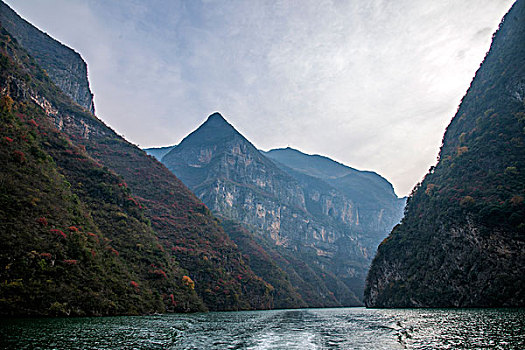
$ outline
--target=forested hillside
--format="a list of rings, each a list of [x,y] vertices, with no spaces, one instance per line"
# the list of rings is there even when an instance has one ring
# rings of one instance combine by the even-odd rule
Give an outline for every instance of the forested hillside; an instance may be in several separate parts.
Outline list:
[[[525,30],[525,1],[518,0],[505,17],[493,38],[492,45],[444,136],[438,163],[414,189],[408,200],[403,221],[380,246],[368,276],[365,298],[366,305],[376,307],[493,307],[525,305],[524,273],[525,265]]]
[[[76,103],[56,86],[47,74],[7,31],[2,27],[0,90],[2,94],[2,157],[7,161],[2,170],[2,240],[7,243],[2,246],[1,301],[3,314],[61,314],[82,315],[163,312],[168,311],[231,310],[273,307],[272,287],[253,272],[243,259],[241,253],[203,203],[199,200],[165,167],[137,147],[124,140],[86,109]]]

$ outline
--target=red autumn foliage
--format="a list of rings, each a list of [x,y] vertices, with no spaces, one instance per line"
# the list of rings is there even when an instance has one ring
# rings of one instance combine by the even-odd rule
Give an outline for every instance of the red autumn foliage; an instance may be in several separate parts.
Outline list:
[[[63,262],[69,265],[76,265],[78,262],[78,260],[72,259],[67,259],[63,260]]]
[[[51,259],[52,255],[49,253],[40,253],[40,255],[42,258]]]
[[[20,163],[22,163],[26,161],[26,159],[25,155],[22,151],[16,150],[14,151],[13,152],[13,156],[16,161]]]
[[[171,294],[170,295],[171,302],[173,306],[176,306],[176,300],[175,302],[174,296],[175,295]]]
[[[127,188],[128,187],[126,182],[121,182],[123,183],[119,183],[118,186],[121,187]]]
[[[32,126],[37,127],[39,126],[34,119],[30,119],[32,120],[29,120],[29,124],[34,125]]]
[[[66,238],[67,237],[65,233],[62,231],[58,229],[51,229],[50,232],[53,233],[54,233],[64,238]]]
[[[72,226],[68,227],[69,231],[74,232],[79,232],[79,228],[78,228],[75,226]]]
[[[48,222],[46,218],[44,217],[39,217],[37,220],[38,223],[43,226],[48,226]]]
[[[4,139],[6,142],[10,143],[14,141],[12,138],[5,136]]]
[[[130,280],[130,284],[138,293],[139,289],[139,284],[136,282],[132,280],[131,282]]]
[[[196,288],[195,287],[195,284],[193,280],[190,277],[185,275],[185,276],[182,277],[182,281],[184,285],[192,289]]]
[[[162,270],[161,269],[157,269],[152,272],[155,274],[161,276],[163,276],[163,278],[167,279],[167,277],[166,273]]]
[[[93,237],[93,239],[97,242],[99,241],[99,237],[95,234],[91,232],[87,232],[87,235],[91,237]]]
[[[139,206],[139,204],[136,199],[130,196],[129,198],[128,196],[128,201],[132,202],[135,206]]]
[[[96,253],[92,248],[91,250],[91,254],[94,259],[96,257]]]
[[[117,256],[119,256],[119,253],[116,249],[112,248],[111,247],[111,252]]]

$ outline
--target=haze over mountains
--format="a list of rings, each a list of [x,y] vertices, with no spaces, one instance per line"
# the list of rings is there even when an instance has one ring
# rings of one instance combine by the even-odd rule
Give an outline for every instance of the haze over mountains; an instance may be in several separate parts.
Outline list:
[[[311,197],[316,197],[317,193],[336,192],[354,202],[356,206],[356,221],[354,228],[359,237],[360,243],[370,251],[374,252],[378,244],[384,237],[384,232],[391,230],[391,226],[400,221],[405,203],[405,198],[398,198],[394,191],[392,184],[386,179],[374,172],[357,170],[336,162],[326,157],[317,155],[308,155],[290,148],[271,150],[263,154],[275,161],[276,165],[300,182],[305,190],[309,192]],[[330,208],[327,212],[330,216]]]
[[[238,141],[238,166],[228,170],[231,159],[225,164],[221,159],[215,164],[240,182],[256,178],[273,188],[276,196],[254,212],[246,212],[244,218],[256,218],[254,222],[271,235],[261,235],[256,226],[247,228],[222,213],[222,225],[208,210],[179,180],[157,161],[126,141],[93,115],[92,96],[86,74],[86,65],[78,54],[33,27],[1,2],[0,22],[7,23],[13,34],[2,25],[2,71],[0,82],[2,94],[2,155],[5,165],[2,169],[2,239],[7,243],[0,253],[1,262],[10,268],[1,271],[2,314],[27,315],[92,315],[173,311],[258,309],[285,307],[360,305],[366,270],[373,253],[373,246],[359,240],[359,213],[351,201],[327,188],[319,188],[318,199],[311,201],[299,182],[260,153],[217,114],[208,122],[223,131],[215,134],[216,141],[222,137]],[[305,240],[289,233],[297,222],[304,228]],[[210,140],[197,138],[178,147],[179,151]],[[258,165],[242,169],[244,160],[250,159]],[[261,195],[250,190],[246,194]]]
[[[236,246],[204,205],[171,173],[161,164],[119,136],[91,113],[89,104],[80,106],[82,99],[74,100],[79,95],[68,96],[56,86],[83,86],[88,78],[82,74],[85,63],[69,49],[47,37],[34,48],[39,59],[33,59],[18,42],[17,37],[45,35],[11,12],[2,2],[1,20],[9,13],[8,20],[18,22],[12,29],[23,28],[23,33],[8,33],[2,25],[1,42],[0,100],[2,148],[0,230],[1,239],[0,262],[4,268],[0,272],[0,313],[11,315],[87,315],[142,314],[156,312],[215,310],[264,309],[273,307],[274,288],[253,272]],[[62,75],[50,75],[39,64],[61,67],[72,74],[65,79],[75,84],[63,84]],[[64,68],[61,55],[55,55],[57,45],[69,52],[75,62]],[[33,41],[22,41],[26,45],[32,45]]]
[[[329,307],[363,305],[378,307],[431,307],[524,306],[525,230],[525,99],[525,0],[518,0],[505,18],[482,65],[445,134],[439,162],[411,194],[400,225],[406,198],[398,198],[388,180],[371,171],[360,171],[318,155],[309,155],[290,148],[260,151],[219,113],[215,113],[177,145],[144,151],[125,140],[95,116],[85,63],[77,53],[33,27],[0,1],[0,197],[0,315],[53,315],[71,316],[311,307]]]
[[[293,149],[275,150],[266,153],[258,150],[218,113],[213,113],[200,127],[185,138],[179,145],[160,149],[145,149],[153,155],[165,154],[159,159],[179,178],[216,214],[245,225],[263,239],[296,255],[300,264],[305,264],[319,275],[330,276],[330,280],[321,277],[316,283],[325,287],[332,294],[322,295],[320,301],[333,294],[335,299],[326,305],[357,305],[362,294],[368,264],[378,244],[401,218],[405,200],[396,196],[390,183],[375,173],[358,171],[335,162],[325,157],[307,155]]]

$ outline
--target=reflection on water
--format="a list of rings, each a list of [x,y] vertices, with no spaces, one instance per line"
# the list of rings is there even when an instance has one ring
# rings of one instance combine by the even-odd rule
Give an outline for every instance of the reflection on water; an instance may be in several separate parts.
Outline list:
[[[478,349],[482,348],[499,349],[525,349],[525,309],[423,310],[372,310],[361,308],[341,308],[337,309],[314,309],[232,312],[183,315],[169,315],[134,317],[36,319],[0,320],[0,348],[5,349]]]

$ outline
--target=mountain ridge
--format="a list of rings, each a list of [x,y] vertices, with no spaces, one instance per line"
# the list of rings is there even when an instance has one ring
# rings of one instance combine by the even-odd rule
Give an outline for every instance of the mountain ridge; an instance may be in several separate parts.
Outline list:
[[[172,311],[196,311],[206,309],[193,290],[185,288],[179,281],[188,273],[169,258],[159,245],[138,203],[120,177],[98,163],[86,153],[85,149],[74,144],[68,137],[57,130],[53,122],[31,96],[41,96],[47,88],[59,95],[59,91],[39,69],[2,26],[0,38],[1,48],[0,53],[0,118],[2,146],[0,152],[3,166],[0,171],[1,183],[0,233],[3,243],[0,252],[0,261],[4,267],[0,273],[0,314],[14,316],[70,316],[136,314]],[[170,300],[170,295],[180,303],[175,306]],[[142,247],[143,252],[136,251],[137,246]]]
[[[220,115],[215,113],[161,158],[162,162],[200,197],[214,213],[243,224],[259,235],[273,241],[277,246],[298,252],[314,272],[331,278],[329,290],[347,305],[358,305],[357,296],[351,301],[344,294],[359,296],[362,292],[367,262],[386,233],[400,218],[402,205],[398,209],[397,217],[382,234],[377,230],[380,238],[364,239],[366,246],[362,246],[359,240],[366,236],[369,231],[360,228],[358,209],[350,199],[338,193],[336,186],[326,184],[326,179],[314,178],[307,173],[300,176],[260,151]],[[361,172],[338,163],[337,167],[345,174]],[[372,172],[362,175],[385,181],[382,177]],[[391,192],[392,199],[397,199],[391,185],[386,190]],[[363,207],[364,223],[369,214]],[[322,160],[336,164],[328,158],[319,156]],[[313,301],[312,297],[304,299],[307,303]],[[354,260],[345,258],[348,253]],[[304,181],[305,175],[310,180]]]
[[[46,72],[55,84],[78,104],[93,114],[95,114],[95,109],[93,97],[87,76],[87,66],[79,53],[56,40],[47,34],[40,31],[27,21],[19,16],[18,14],[2,1],[0,1],[0,25],[6,29],[29,53]]]
[[[525,267],[525,176],[525,45],[525,1],[517,0],[503,19],[493,39],[490,49],[472,81],[444,135],[438,162],[412,191],[402,221],[381,244],[369,270],[365,292],[365,304],[370,307],[523,307],[525,303],[523,271]]]
[[[110,294],[99,302],[116,305],[101,314],[169,312],[182,312],[206,310],[268,309],[273,307],[274,288],[254,273],[244,260],[241,253],[203,203],[178,179],[162,165],[137,147],[122,138],[86,109],[75,102],[55,85],[50,78],[2,26],[1,59],[2,67],[0,85],[2,108],[8,115],[2,122],[2,133],[26,124],[33,128],[30,135],[24,131],[19,140],[7,134],[2,142],[15,146],[55,135],[62,141],[43,141],[27,149],[13,151],[14,155],[6,153],[10,148],[1,148],[1,156],[27,165],[32,172],[41,167],[35,157],[26,155],[26,151],[44,155],[64,178],[64,185],[71,189],[74,203],[79,202],[81,216],[89,219],[79,218],[68,231],[92,237],[87,231],[90,227],[101,241],[113,240],[115,246],[102,246],[108,263],[125,260],[127,265],[104,265],[108,280],[116,280],[118,289],[102,280],[86,279],[85,259],[98,259],[98,248],[81,260],[66,255],[64,264],[70,264],[77,273],[63,275],[73,282],[73,289],[84,287],[87,292],[92,282]],[[21,306],[36,295],[45,299],[55,296],[41,285],[46,285],[46,276],[16,265],[8,272],[2,270],[2,280],[10,282],[0,288],[1,300],[10,302],[9,314],[33,314],[97,315],[99,307],[92,308],[83,293],[69,293],[56,299],[56,305],[45,302],[31,305],[31,310]],[[9,195],[1,212],[10,220],[22,220],[2,230],[2,235],[21,237],[17,249],[28,249],[22,253],[35,258],[42,252],[35,242],[50,234],[43,224],[27,240],[12,230],[19,224],[25,227],[36,226],[32,216],[12,216],[13,205],[18,202],[14,193]],[[35,188],[30,189],[8,172],[1,175],[11,179],[14,189],[38,193],[45,190],[44,184],[34,181]],[[14,116],[8,111],[29,108],[35,117]],[[55,236],[68,240],[69,234],[61,226],[56,228]],[[12,251],[2,250],[0,258],[8,267]],[[99,234],[102,227],[116,235],[108,237]],[[34,207],[39,208],[38,199],[47,209],[50,202],[36,198]],[[75,251],[85,249],[85,244],[71,243]],[[134,279],[121,280],[120,273],[131,275]],[[121,210],[130,207],[135,216]],[[44,251],[42,257],[59,253]],[[72,302],[76,303],[74,311],[67,308]],[[45,126],[41,135],[34,129]],[[95,220],[91,226],[85,224],[85,220]],[[73,296],[78,294],[82,302],[75,301]],[[59,244],[54,249],[61,251],[63,245]],[[63,142],[73,149],[63,149]],[[136,294],[146,293],[143,300]],[[149,240],[147,244],[141,243],[141,239]],[[100,299],[92,298],[94,303]]]

